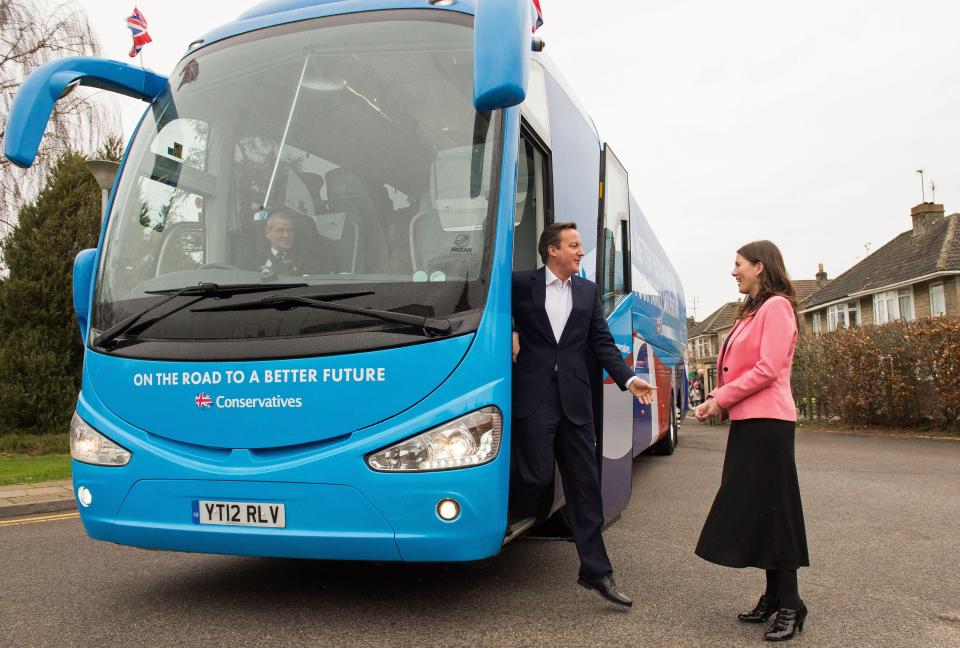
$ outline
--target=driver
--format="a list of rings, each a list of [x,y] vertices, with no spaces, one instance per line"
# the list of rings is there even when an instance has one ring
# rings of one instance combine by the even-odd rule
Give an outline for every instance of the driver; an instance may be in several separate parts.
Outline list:
[[[267,218],[264,233],[269,245],[258,265],[263,268],[268,268],[277,274],[297,276],[307,274],[318,274],[329,272],[329,261],[331,257],[331,251],[323,236],[316,236],[313,245],[307,245],[307,241],[301,242],[297,240],[296,222],[300,217],[297,213],[287,207],[281,207],[271,211]]]

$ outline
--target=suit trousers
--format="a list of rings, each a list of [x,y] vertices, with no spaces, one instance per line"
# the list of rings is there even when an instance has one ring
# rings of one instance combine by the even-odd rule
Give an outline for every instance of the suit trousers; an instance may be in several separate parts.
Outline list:
[[[613,572],[602,537],[603,509],[595,449],[595,436],[593,424],[575,425],[563,413],[558,382],[555,377],[550,382],[538,407],[530,416],[514,421],[512,441],[514,469],[513,500],[520,503],[539,502],[545,489],[553,482],[555,460],[559,467],[573,537],[580,559],[580,578],[597,579]]]

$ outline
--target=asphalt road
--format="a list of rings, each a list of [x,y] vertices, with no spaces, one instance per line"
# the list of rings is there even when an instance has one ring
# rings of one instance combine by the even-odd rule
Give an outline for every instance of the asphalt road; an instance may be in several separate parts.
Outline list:
[[[761,646],[763,628],[737,624],[734,613],[751,607],[763,586],[758,570],[733,570],[704,563],[692,551],[719,480],[727,432],[688,421],[681,430],[681,445],[672,457],[641,457],[635,464],[633,500],[623,518],[605,533],[619,584],[636,599],[633,610],[616,609],[574,584],[578,564],[572,543],[528,539],[513,543],[485,569],[328,563],[151,552],[89,541],[77,519],[0,526],[0,646],[169,646],[502,645]],[[800,572],[801,593],[811,612],[804,632],[791,645],[854,647],[960,647],[960,442],[800,432],[797,454],[813,566]]]

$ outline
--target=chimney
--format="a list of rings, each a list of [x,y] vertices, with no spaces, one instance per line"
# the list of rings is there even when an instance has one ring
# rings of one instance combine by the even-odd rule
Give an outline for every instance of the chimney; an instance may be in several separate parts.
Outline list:
[[[818,271],[815,276],[818,289],[828,284],[828,276],[824,269],[823,263],[818,263]]]
[[[913,236],[918,236],[923,235],[924,231],[944,217],[944,206],[940,204],[925,202],[914,206],[911,210],[911,215],[913,230]]]

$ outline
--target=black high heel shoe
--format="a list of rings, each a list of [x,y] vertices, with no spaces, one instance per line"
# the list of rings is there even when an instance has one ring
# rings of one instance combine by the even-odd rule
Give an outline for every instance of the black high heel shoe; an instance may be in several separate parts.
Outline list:
[[[768,598],[766,595],[762,595],[754,609],[749,612],[744,612],[737,615],[738,620],[744,623],[761,623],[765,622],[776,612],[779,607],[779,601]]]
[[[798,609],[779,608],[774,622],[764,634],[764,639],[768,641],[785,641],[791,639],[796,632],[802,632],[805,621],[808,611],[804,604]]]

